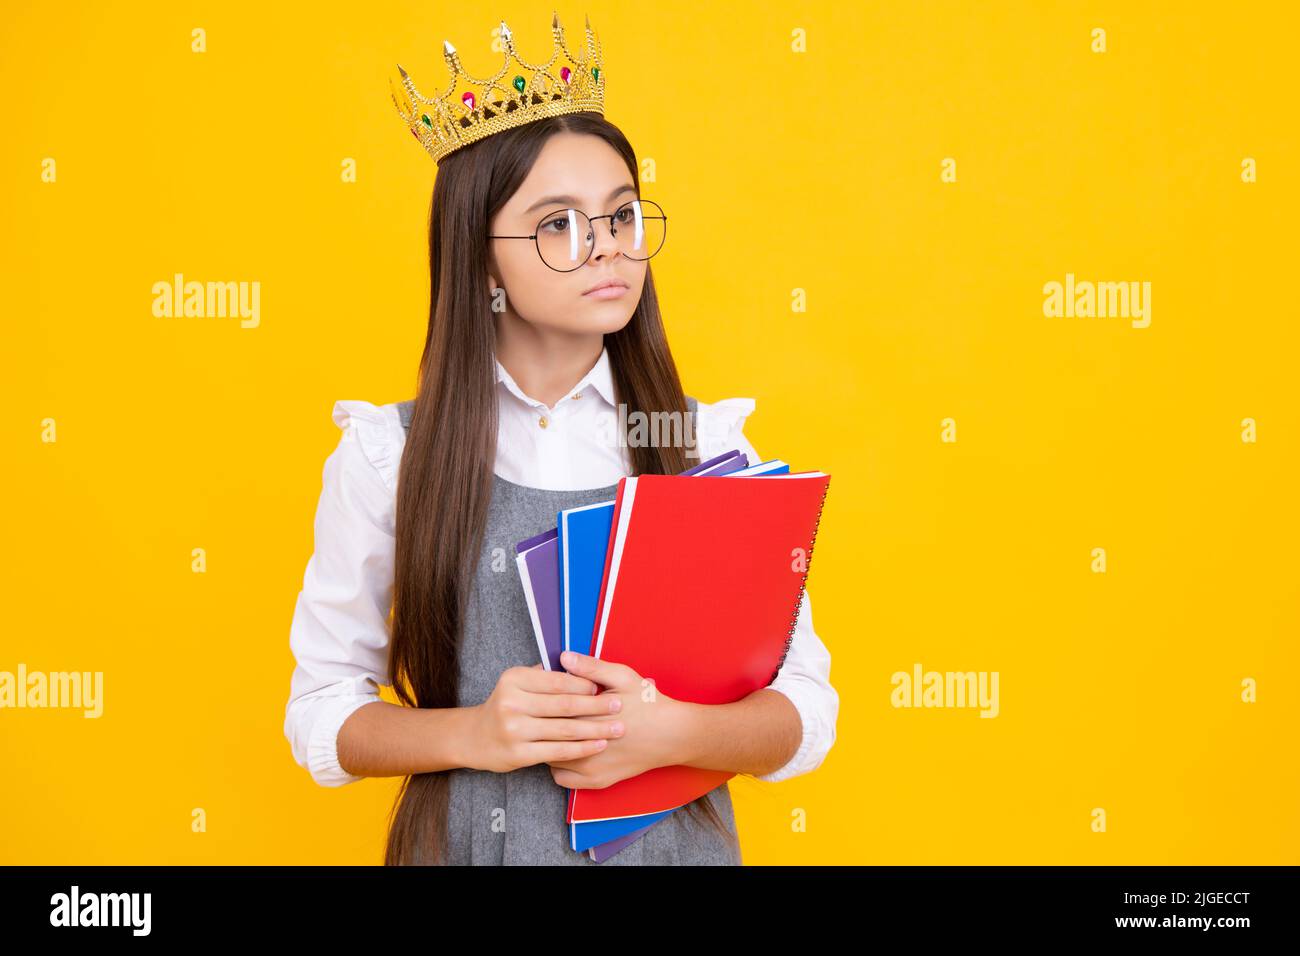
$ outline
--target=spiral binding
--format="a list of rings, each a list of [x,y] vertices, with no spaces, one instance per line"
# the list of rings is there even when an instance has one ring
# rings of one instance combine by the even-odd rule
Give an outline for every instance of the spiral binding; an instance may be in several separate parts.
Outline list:
[[[786,659],[793,641],[798,619],[799,611],[802,603],[808,575],[811,569],[811,561],[825,503],[826,497],[829,491],[829,475],[823,493],[806,558],[805,567],[795,603],[789,631],[781,658],[768,683],[769,686],[776,679]]]

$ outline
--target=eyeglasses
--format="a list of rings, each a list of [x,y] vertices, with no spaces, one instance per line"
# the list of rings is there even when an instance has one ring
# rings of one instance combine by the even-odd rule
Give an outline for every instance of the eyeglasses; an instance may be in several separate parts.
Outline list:
[[[666,216],[655,202],[639,199],[627,202],[610,215],[589,217],[580,210],[570,208],[546,215],[537,225],[534,234],[526,236],[488,236],[494,239],[527,239],[533,241],[544,264],[555,271],[566,272],[577,270],[588,261],[594,248],[594,220],[608,219],[610,230],[620,252],[627,257],[638,261],[649,259],[661,249],[666,236]]]

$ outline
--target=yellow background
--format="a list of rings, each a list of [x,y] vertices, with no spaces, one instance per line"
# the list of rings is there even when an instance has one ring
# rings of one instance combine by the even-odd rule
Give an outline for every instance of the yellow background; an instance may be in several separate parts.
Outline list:
[[[1297,249],[1296,17],[1281,5],[965,3],[600,3],[558,9],[572,36],[588,11],[605,47],[609,115],[657,170],[643,192],[667,210],[674,228],[653,269],[688,394],[757,399],[746,432],[761,453],[834,475],[808,587],[841,700],[837,743],[820,770],[781,784],[732,782],[746,863],[1300,863],[1297,679]],[[6,103],[0,164],[6,340],[3,387],[6,612],[0,670],[103,670],[104,717],[65,710],[0,710],[0,863],[378,863],[396,777],[322,789],[292,759],[281,728],[290,680],[289,623],[307,559],[323,461],[339,439],[329,414],[336,398],[397,401],[412,396],[427,314],[426,220],[434,167],[394,116],[386,81],[399,61],[430,89],[441,83],[444,37],[474,73],[497,68],[491,31],[504,16],[526,57],[549,50],[550,3],[164,3],[5,4],[0,69]],[[925,669],[999,671],[1001,714],[892,708],[890,674]],[[179,272],[192,279],[260,281],[262,320],[153,318],[151,285]],[[1070,272],[1080,280],[1152,282],[1152,321],[1044,318],[1042,286]],[[193,547],[207,549],[207,573],[191,573]],[[207,53],[191,53],[192,28],[207,30]],[[1258,703],[1241,702],[1242,679],[1258,681]],[[1242,419],[1258,421],[1258,443],[1241,441]],[[1091,572],[1094,547],[1107,549],[1108,572]],[[957,161],[957,183],[940,182],[943,158]],[[1243,158],[1258,161],[1258,182],[1241,181]],[[340,181],[344,158],[357,160],[358,182]],[[44,418],[57,420],[58,442],[40,441]],[[44,158],[57,160],[57,183],[40,181]],[[792,289],[807,290],[807,312],[791,311]],[[191,832],[193,808],[207,811],[207,832]],[[1106,810],[1107,832],[1091,831],[1092,808]],[[1107,52],[1091,51],[1095,27],[1107,30]],[[957,442],[940,441],[943,419],[956,421]],[[806,30],[807,52],[791,52],[793,30]]]

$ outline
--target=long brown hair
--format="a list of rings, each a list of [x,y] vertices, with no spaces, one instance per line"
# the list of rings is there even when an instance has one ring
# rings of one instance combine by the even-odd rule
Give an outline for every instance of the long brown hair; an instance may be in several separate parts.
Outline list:
[[[430,312],[409,434],[401,460],[396,498],[395,574],[389,671],[395,691],[404,705],[425,708],[457,707],[458,652],[469,583],[482,543],[493,480],[497,430],[494,322],[487,276],[489,223],[523,182],[548,138],[561,131],[597,136],[618,151],[641,192],[635,153],[622,132],[596,112],[581,112],[537,121],[496,134],[445,157],[438,166],[429,220]],[[632,413],[686,412],[685,398],[663,327],[648,262],[642,295],[627,326],[605,336],[618,401]],[[406,776],[391,812],[385,865],[444,861],[449,791],[448,770]],[[633,474],[675,474],[689,467],[683,446],[636,443],[629,448]],[[686,806],[722,832],[727,830],[706,795]]]

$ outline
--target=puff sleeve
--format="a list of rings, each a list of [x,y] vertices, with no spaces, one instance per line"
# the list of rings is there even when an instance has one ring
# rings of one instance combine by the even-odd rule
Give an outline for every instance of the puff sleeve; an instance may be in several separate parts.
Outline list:
[[[307,563],[290,628],[290,647],[296,662],[283,726],[295,760],[322,786],[337,787],[362,779],[345,771],[338,763],[337,735],[346,718],[363,705],[379,700],[379,687],[388,684],[389,615],[393,592],[395,479],[398,454],[391,429],[400,427],[394,406],[376,406],[364,401],[340,401],[334,405],[333,420],[342,430],[337,446],[324,462],[321,491],[314,519],[314,551]]]

